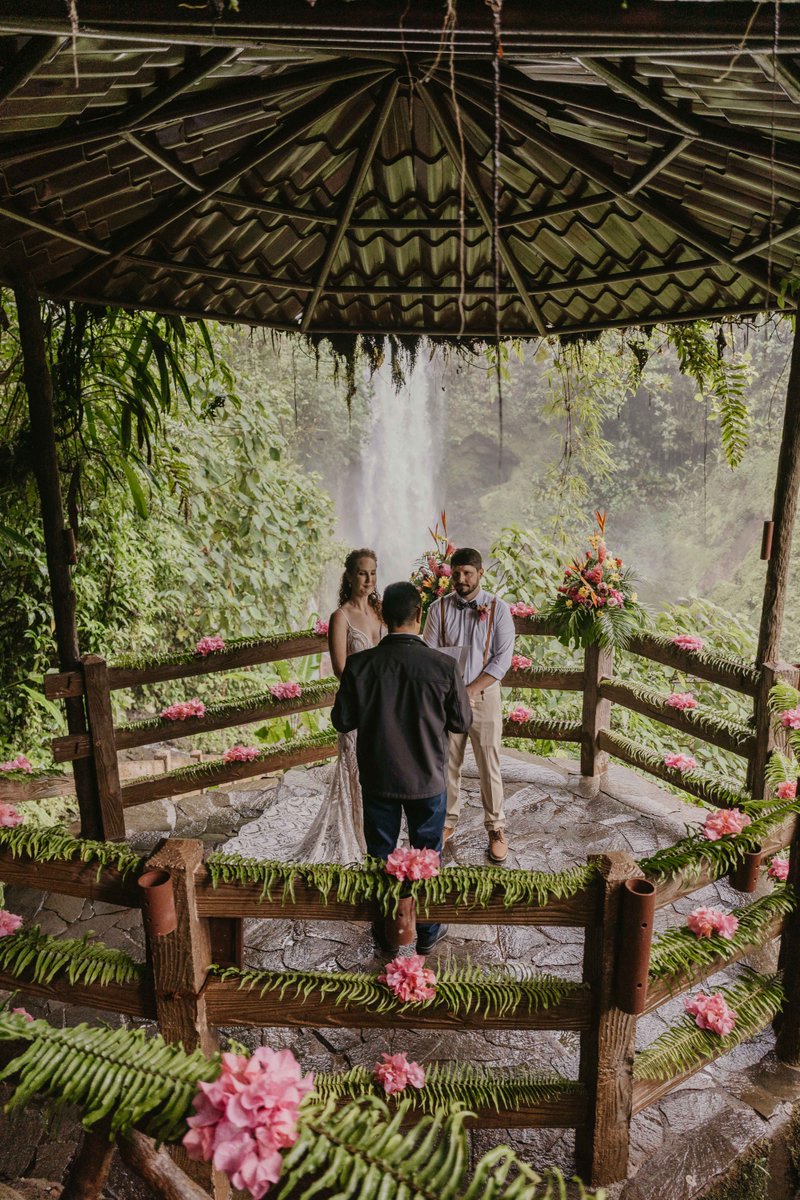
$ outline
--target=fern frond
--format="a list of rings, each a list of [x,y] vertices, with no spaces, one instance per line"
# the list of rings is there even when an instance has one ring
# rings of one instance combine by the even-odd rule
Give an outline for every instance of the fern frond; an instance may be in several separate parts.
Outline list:
[[[123,656],[113,664],[113,668],[121,668],[137,670],[166,666],[190,665],[202,661],[210,665],[214,663],[215,654],[203,661],[193,649],[188,651],[169,652],[149,657],[143,657],[135,654]],[[225,652],[258,647],[278,646],[283,643],[315,638],[319,641],[320,651],[324,648],[324,639],[315,634],[312,628],[306,630],[286,632],[266,637],[252,637],[226,640]]]
[[[765,780],[771,792],[774,794],[780,784],[788,781],[795,782],[798,775],[798,766],[794,759],[775,750],[770,754],[767,764],[765,774]]]
[[[143,978],[146,968],[123,951],[92,941],[89,934],[79,939],[58,938],[41,933],[39,926],[25,927],[13,935],[0,939],[0,968],[15,976],[21,976],[28,970],[34,982],[48,984],[58,975],[65,974],[70,984],[78,983],[107,985],[132,983]]]
[[[625,761],[641,769],[665,778],[677,788],[687,790],[716,807],[725,808],[737,807],[751,815],[763,808],[763,801],[754,801],[750,793],[743,791],[732,781],[722,779],[698,768],[685,772],[665,766],[663,755],[658,754],[627,737],[618,731],[614,731],[613,738],[625,752]],[[635,689],[640,692],[650,689]]]
[[[335,730],[328,729],[316,734],[271,744],[262,751],[252,762],[257,762],[270,759],[277,753],[301,751],[311,748],[325,750],[336,745],[337,735]],[[204,779],[214,776],[221,766],[227,765],[222,758],[219,758],[175,769],[169,772],[169,779],[176,781],[194,781],[201,783]],[[164,779],[164,775],[149,775],[136,778],[136,786]]]
[[[733,673],[738,682],[750,689],[755,689],[759,681],[760,673],[758,669],[742,658],[725,653],[706,649],[685,655],[686,665],[683,669],[685,674],[692,674],[691,666],[693,662],[720,672]],[[648,631],[647,643],[656,644],[671,656],[675,654],[676,648],[671,638],[655,632]],[[634,654],[636,651],[634,642]]]
[[[800,703],[800,691],[784,680],[778,680],[770,691],[769,704],[770,709],[777,719],[780,714],[790,709],[796,708]],[[776,725],[785,737],[798,763],[800,763],[800,730],[784,729],[776,719]]]
[[[46,827],[24,824],[11,828],[0,828],[0,849],[6,849],[16,858],[27,856],[42,862],[79,860],[83,862],[97,862],[98,872],[105,868],[114,868],[124,877],[142,871],[145,860],[127,844],[76,838],[61,826]]]
[[[687,1015],[660,1036],[636,1057],[634,1064],[634,1078],[638,1080],[668,1080],[713,1060],[757,1034],[771,1022],[783,1004],[785,996],[779,976],[763,976],[745,969],[742,979],[732,987],[718,989],[737,1014],[736,1027],[730,1035],[723,1037],[699,1028],[693,1019]]]
[[[248,723],[248,714],[255,710],[279,708],[283,711],[294,708],[300,709],[318,705],[322,700],[338,687],[338,680],[332,676],[303,686],[301,696],[294,700],[282,700],[275,697],[268,691],[244,695],[230,702],[205,705],[205,718],[214,719],[241,716],[241,724]],[[119,726],[117,731],[157,730],[165,725],[165,719],[159,716],[154,716]]]

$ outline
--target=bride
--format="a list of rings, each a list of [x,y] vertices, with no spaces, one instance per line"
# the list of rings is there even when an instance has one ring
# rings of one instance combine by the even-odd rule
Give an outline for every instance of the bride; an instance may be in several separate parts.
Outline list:
[[[321,808],[308,832],[292,857],[301,862],[354,862],[365,856],[362,803],[355,748],[356,732],[338,736],[338,754],[334,773]],[[362,548],[353,550],[346,556],[339,594],[339,606],[331,616],[329,624],[329,648],[334,674],[340,680],[348,655],[374,647],[385,634],[377,585],[377,556],[373,550]]]

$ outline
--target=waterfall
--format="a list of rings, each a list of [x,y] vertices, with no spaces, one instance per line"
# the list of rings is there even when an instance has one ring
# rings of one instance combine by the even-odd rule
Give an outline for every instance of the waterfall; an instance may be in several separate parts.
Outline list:
[[[397,390],[391,374],[388,343],[384,362],[371,378],[370,423],[360,449],[358,496],[350,498],[339,527],[350,544],[374,547],[379,557],[379,586],[409,577],[412,563],[429,545],[428,528],[434,524],[445,503],[445,484],[442,466],[444,406],[441,366],[430,360],[427,345],[421,345],[413,370],[407,370],[404,386]]]

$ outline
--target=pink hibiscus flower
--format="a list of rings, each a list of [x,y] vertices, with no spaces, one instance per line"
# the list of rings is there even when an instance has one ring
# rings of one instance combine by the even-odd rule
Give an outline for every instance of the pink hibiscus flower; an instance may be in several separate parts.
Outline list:
[[[704,646],[704,640],[698,636],[686,634],[682,634],[672,638],[672,643],[682,649],[692,652],[699,652],[703,650]]]
[[[666,701],[667,706],[680,710],[693,709],[697,707],[698,703],[692,692],[673,692]]]
[[[777,881],[784,882],[788,879],[789,869],[789,860],[784,857],[775,857],[770,864],[767,873],[769,877]]]
[[[329,622],[322,619],[316,619],[313,629],[315,634],[319,636],[327,637],[329,630]]]
[[[530,720],[533,715],[533,711],[523,704],[517,705],[508,712],[508,718],[512,723],[522,724]]]
[[[195,649],[195,653],[200,656],[206,656],[212,653],[220,651],[225,648],[225,642],[223,638],[217,635],[205,636],[200,639],[196,645]]]
[[[729,1007],[723,995],[719,993],[710,996],[700,993],[693,997],[685,997],[684,1002],[684,1008],[687,1014],[694,1016],[697,1027],[724,1036],[730,1034],[736,1026],[737,1013]]]
[[[399,880],[421,880],[436,877],[439,873],[440,859],[438,851],[431,849],[408,848],[394,850],[388,857],[386,861],[386,871]]]
[[[749,816],[737,808],[721,809],[707,816],[702,831],[703,837],[710,841],[715,841],[725,836],[736,836],[752,823]]]
[[[726,914],[717,908],[699,907],[687,916],[687,927],[698,937],[709,937],[716,934],[727,940],[731,940],[737,931],[739,923],[738,918],[732,914]]]
[[[275,699],[286,700],[300,698],[302,694],[302,689],[299,683],[295,682],[281,682],[271,686],[269,690]]]
[[[692,756],[681,753],[673,753],[666,753],[663,760],[665,765],[669,768],[675,769],[684,773],[696,769],[697,765],[696,759]]]
[[[223,756],[223,762],[246,762],[251,761],[259,757],[261,750],[255,746],[248,746],[236,745],[224,751]]]
[[[520,601],[510,604],[510,611],[513,617],[526,618],[535,614],[536,610],[534,606],[525,602]]]
[[[0,909],[0,937],[9,936],[13,934],[22,926],[23,922],[22,917],[12,913],[5,909]]]
[[[526,670],[532,666],[532,661],[529,657],[522,655],[516,654],[512,656],[511,667],[514,670]]]
[[[387,1095],[402,1091],[409,1086],[420,1088],[425,1086],[425,1072],[421,1065],[414,1061],[409,1061],[405,1052],[392,1055],[384,1053],[381,1062],[376,1063],[373,1072],[375,1078],[382,1084]]]
[[[425,1001],[435,997],[436,976],[433,971],[425,967],[425,958],[419,954],[414,956],[396,958],[386,965],[385,974],[378,976],[378,981],[386,984],[393,993],[404,1003]]]
[[[452,569],[450,565],[446,563],[442,563],[438,565],[437,573],[439,577],[446,578],[450,578],[452,575]]]
[[[205,714],[205,704],[196,697],[187,701],[175,703],[163,709],[160,714],[162,719],[170,721],[185,720],[193,718],[202,718]]]
[[[34,1022],[34,1017],[23,1007],[15,1007],[11,1009],[11,1015],[18,1015],[24,1017],[27,1022]]]
[[[0,802],[0,828],[9,828],[17,826],[24,822],[24,816],[11,804]]]
[[[791,780],[789,781],[785,781],[779,784],[776,790],[776,797],[782,799],[794,799],[796,796],[796,781]]]
[[[800,730],[800,704],[794,708],[783,712],[780,716],[780,723],[785,728],[795,730]]]
[[[0,771],[10,772],[11,771],[21,771],[25,773],[31,773],[33,769],[31,764],[28,759],[24,754],[19,754],[12,760],[8,760],[0,763]]]

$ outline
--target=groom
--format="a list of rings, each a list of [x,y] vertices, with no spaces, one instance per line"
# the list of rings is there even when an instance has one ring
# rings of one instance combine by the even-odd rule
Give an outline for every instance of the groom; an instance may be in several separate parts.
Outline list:
[[[369,855],[385,860],[396,847],[405,812],[411,847],[442,852],[446,801],[447,735],[465,735],[473,720],[464,684],[454,660],[428,648],[419,636],[421,616],[420,596],[413,584],[403,581],[387,586],[382,601],[383,617],[389,632],[375,647],[348,656],[332,712],[332,723],[339,732],[358,731],[356,747],[363,802],[365,840]],[[418,925],[417,953],[425,956],[446,933],[448,927],[436,924]],[[382,944],[379,929],[372,927],[381,948],[394,954],[396,947]]]

